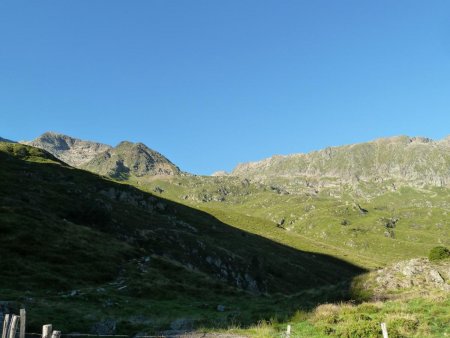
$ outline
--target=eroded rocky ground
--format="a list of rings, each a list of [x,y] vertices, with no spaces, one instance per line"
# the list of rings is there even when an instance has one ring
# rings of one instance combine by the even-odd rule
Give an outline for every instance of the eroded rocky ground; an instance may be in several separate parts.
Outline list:
[[[401,261],[385,268],[376,271],[371,273],[366,285],[372,287],[374,292],[374,298],[380,299],[387,298],[394,298],[401,293],[402,297],[405,297],[405,291],[427,293],[432,292],[437,290],[441,291],[450,292],[450,260],[445,260],[438,262],[432,262],[425,258],[417,258],[409,260]]]

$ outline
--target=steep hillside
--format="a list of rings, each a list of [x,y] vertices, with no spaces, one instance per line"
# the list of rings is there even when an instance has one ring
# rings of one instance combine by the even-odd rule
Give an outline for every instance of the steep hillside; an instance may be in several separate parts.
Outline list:
[[[78,167],[89,161],[99,154],[106,151],[112,147],[100,143],[82,140],[58,133],[51,132],[47,132],[32,141],[23,141],[22,143],[45,150],[52,154],[59,159],[68,164],[75,167]]]
[[[108,150],[100,154],[80,167],[90,171],[117,179],[126,179],[133,177],[151,176],[155,175],[170,176],[183,174],[179,168],[162,155],[141,143],[133,143],[125,141],[120,143],[117,147]]]
[[[7,139],[3,139],[5,138],[0,137],[0,142],[4,142],[13,143],[15,142]]]
[[[66,165],[44,150],[18,144],[0,143],[0,263],[2,297],[24,304],[31,314],[30,325],[37,328],[50,318],[63,330],[90,330],[96,333],[95,323],[106,318],[113,318],[118,327],[113,331],[129,333],[133,330],[154,330],[178,325],[177,319],[188,316],[189,325],[227,325],[230,321],[244,323],[281,314],[288,314],[294,307],[310,307],[325,299],[344,299],[349,296],[349,283],[362,269],[338,259],[323,255],[301,251],[232,227],[205,213],[139,190]],[[288,301],[281,294],[300,293],[311,288],[323,290],[319,293],[301,295]]]
[[[303,179],[303,184],[319,186],[329,185],[356,184],[360,182],[374,182],[378,184],[396,184],[420,187],[426,185],[442,187],[450,187],[450,138],[439,141],[434,141],[426,138],[402,136],[380,139],[371,142],[337,147],[332,147],[306,154],[298,154],[283,156],[275,156],[259,162],[253,162],[238,165],[233,171],[231,175],[261,180],[273,178]]]

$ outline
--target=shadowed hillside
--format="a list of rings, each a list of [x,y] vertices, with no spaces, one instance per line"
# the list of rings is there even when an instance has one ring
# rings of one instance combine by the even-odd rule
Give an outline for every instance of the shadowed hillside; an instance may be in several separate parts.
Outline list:
[[[46,316],[55,315],[55,323],[71,330],[85,329],[106,316],[111,316],[122,323],[122,329],[129,325],[135,328],[164,328],[184,313],[195,323],[224,325],[230,320],[247,323],[260,318],[285,314],[295,307],[311,307],[321,301],[344,299],[349,296],[349,281],[363,270],[348,263],[328,256],[300,251],[232,227],[201,211],[169,201],[126,185],[117,183],[88,172],[69,167],[43,150],[19,144],[0,143],[0,224],[2,235],[0,239],[1,294],[10,299],[14,299],[39,312],[40,318],[30,319],[33,326]],[[76,327],[70,320],[78,316],[81,308],[92,308],[91,315],[78,321],[82,327]],[[146,310],[155,317],[151,321],[135,323],[129,318],[140,314],[145,316]],[[226,303],[229,310],[220,311],[216,309],[218,302]],[[300,294],[287,302],[282,294]],[[308,297],[300,296],[301,291],[315,289]],[[54,312],[61,311],[66,314],[62,318]],[[186,309],[196,303],[196,311]]]

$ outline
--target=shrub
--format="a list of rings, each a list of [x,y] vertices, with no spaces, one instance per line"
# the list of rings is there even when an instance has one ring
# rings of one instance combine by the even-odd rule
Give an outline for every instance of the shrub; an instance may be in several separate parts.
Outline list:
[[[429,260],[432,261],[442,260],[443,259],[450,258],[450,250],[445,247],[441,246],[437,246],[430,250],[429,255]]]

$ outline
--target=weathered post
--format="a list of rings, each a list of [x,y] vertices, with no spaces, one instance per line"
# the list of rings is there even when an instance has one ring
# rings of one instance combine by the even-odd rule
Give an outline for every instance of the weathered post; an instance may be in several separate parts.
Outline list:
[[[60,338],[61,336],[61,331],[53,331],[51,338]]]
[[[290,338],[291,330],[291,325],[287,325],[286,336],[288,338]]]
[[[388,333],[386,323],[381,323],[381,327],[383,336],[383,338],[388,338]]]
[[[7,338],[8,329],[9,329],[10,316],[9,314],[5,314],[4,319],[3,325],[2,338]]]
[[[20,309],[20,333],[19,338],[25,338],[26,322],[26,310],[24,309]]]
[[[52,332],[52,325],[50,324],[45,324],[47,325],[43,325],[42,332],[42,338],[51,338]]]
[[[20,317],[16,315],[13,315],[11,321],[9,331],[9,338],[15,338],[15,334],[16,334],[18,322]]]

